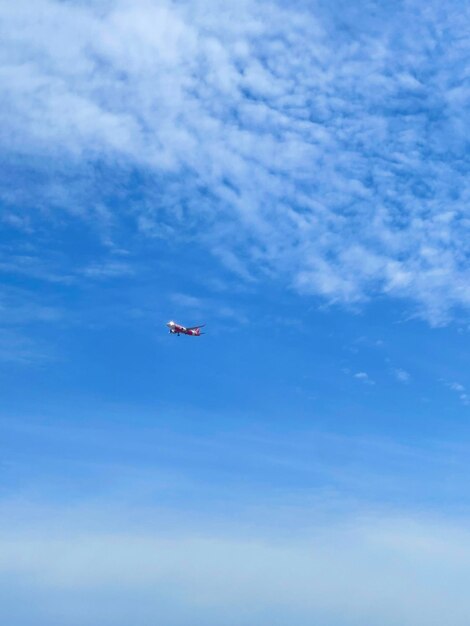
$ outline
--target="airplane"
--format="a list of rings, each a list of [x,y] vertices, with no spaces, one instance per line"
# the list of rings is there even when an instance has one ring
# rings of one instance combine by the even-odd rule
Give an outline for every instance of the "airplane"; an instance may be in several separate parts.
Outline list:
[[[185,327],[173,321],[169,321],[166,325],[169,329],[170,334],[178,334],[176,335],[184,334],[194,336],[199,336],[205,333],[201,333],[200,329],[206,325],[204,324],[198,326],[190,327]]]

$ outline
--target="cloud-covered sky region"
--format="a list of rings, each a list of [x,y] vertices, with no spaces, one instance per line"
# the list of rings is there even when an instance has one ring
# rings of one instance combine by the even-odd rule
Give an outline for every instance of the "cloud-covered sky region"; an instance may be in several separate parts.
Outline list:
[[[470,233],[468,165],[470,8],[461,2],[304,0],[190,0],[21,0],[0,2],[0,508],[0,622],[13,626],[292,626],[467,626],[470,561],[469,367]],[[189,324],[208,322],[204,338],[170,337],[163,324],[170,318]]]
[[[2,194],[6,205],[13,204],[10,220],[24,219],[25,204],[34,212],[57,204],[94,221],[105,190],[93,167],[110,169],[118,181],[139,171],[151,181],[141,198],[126,209],[144,233],[159,232],[161,220],[171,220],[179,228],[203,230],[212,251],[239,272],[276,276],[302,293],[322,295],[327,301],[353,303],[381,294],[410,299],[421,314],[435,323],[444,321],[453,307],[469,307],[467,188],[466,164],[468,9],[460,3],[387,2],[331,3],[220,2],[55,2],[39,0],[33,10],[27,1],[2,6],[2,152],[28,164],[36,175],[34,185],[20,191],[22,212],[19,217],[14,209],[19,197],[10,190],[12,171],[5,170]],[[70,165],[78,169],[70,180]]]

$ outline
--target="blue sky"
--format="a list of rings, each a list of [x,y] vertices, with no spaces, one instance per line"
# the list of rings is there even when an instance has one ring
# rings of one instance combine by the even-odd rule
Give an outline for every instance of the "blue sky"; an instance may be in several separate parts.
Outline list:
[[[401,626],[467,625],[469,573],[470,382],[468,348],[470,294],[467,154],[469,11],[458,2],[313,2],[113,0],[88,1],[20,0],[0,7],[0,153],[0,435],[0,621],[16,626],[236,625]],[[188,325],[207,322],[207,335],[197,338],[169,336],[164,325],[169,318]]]

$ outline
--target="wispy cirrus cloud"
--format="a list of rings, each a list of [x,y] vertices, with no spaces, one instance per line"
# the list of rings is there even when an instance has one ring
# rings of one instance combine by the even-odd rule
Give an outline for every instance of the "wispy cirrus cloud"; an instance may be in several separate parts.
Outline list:
[[[41,364],[54,358],[53,350],[43,342],[39,342],[24,334],[8,328],[0,328],[0,362],[8,364],[12,364],[26,366]]]
[[[80,273],[85,276],[90,278],[99,279],[126,277],[133,274],[134,270],[130,264],[128,263],[116,261],[107,261],[102,263],[95,263],[82,269]]]
[[[25,0],[1,8],[2,24],[1,101],[2,151],[10,157],[3,175],[3,196],[13,216],[19,192],[11,192],[11,172],[26,165],[35,173],[28,186],[40,207],[64,207],[87,216],[90,197],[113,198],[117,215],[130,215],[152,235],[170,221],[191,232],[199,225],[198,239],[243,275],[279,278],[302,293],[320,296],[330,302],[355,303],[382,294],[412,301],[418,313],[437,325],[446,321],[454,307],[470,307],[467,201],[469,196],[465,139],[470,94],[464,77],[469,46],[465,35],[470,16],[458,3],[427,3],[425,12],[417,1],[392,9],[376,4],[377,18],[345,21],[346,27],[321,3],[284,7],[281,3],[246,0],[234,6],[202,0],[176,5],[163,0],[63,3],[52,0],[39,0],[34,11]],[[127,190],[135,171],[140,171],[139,198]]]

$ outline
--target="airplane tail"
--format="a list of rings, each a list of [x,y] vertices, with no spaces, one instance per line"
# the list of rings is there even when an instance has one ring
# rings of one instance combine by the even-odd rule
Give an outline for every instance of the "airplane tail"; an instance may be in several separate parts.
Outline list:
[[[202,324],[202,325],[190,327],[186,329],[189,333],[193,335],[198,336],[205,333],[201,333],[201,327],[202,329],[205,325],[206,324]]]

